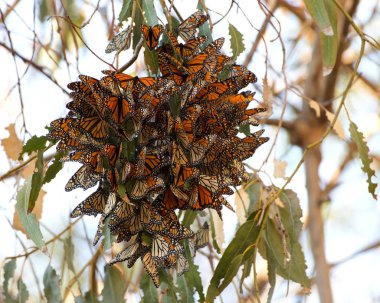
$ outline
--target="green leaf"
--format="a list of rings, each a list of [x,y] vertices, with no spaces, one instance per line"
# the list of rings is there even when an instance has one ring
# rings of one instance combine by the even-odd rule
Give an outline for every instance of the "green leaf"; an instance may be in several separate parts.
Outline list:
[[[324,0],[304,0],[304,2],[310,14],[321,30],[324,34],[330,36],[334,34],[334,33],[330,20],[327,9],[325,3],[327,2]]]
[[[99,303],[99,299],[98,301],[96,294],[92,291],[87,291],[85,294],[84,298],[82,297],[75,297],[75,303]]]
[[[185,213],[184,217],[182,221],[182,225],[186,227],[190,227],[190,226],[194,221],[198,213],[192,210],[186,210]]]
[[[105,250],[107,250],[111,248],[112,244],[112,236],[110,231],[109,224],[110,216],[108,216],[105,220],[104,226],[102,231],[103,237],[103,245]]]
[[[49,167],[48,167],[43,180],[43,184],[48,183],[54,179],[59,171],[63,168],[63,164],[60,160],[63,154],[59,152],[59,153],[56,154],[52,163]]]
[[[40,21],[42,22],[46,20],[45,19],[49,14],[49,1],[47,0],[41,0],[39,6],[39,12],[38,16]]]
[[[144,13],[145,11],[145,16],[147,20],[147,23],[151,26],[157,25],[158,24],[158,20],[155,7],[154,6],[154,1],[152,0],[142,0],[142,6]]]
[[[13,278],[16,267],[16,260],[11,260],[4,265],[4,273],[3,290],[3,294],[5,298],[5,303],[25,303],[27,300],[29,296],[26,286],[22,280],[23,279],[17,279],[17,284],[18,294],[16,299],[12,298],[12,297],[9,292],[9,281],[12,277]]]
[[[219,294],[229,285],[232,280],[237,274],[240,267],[242,263],[244,255],[242,254],[240,254],[235,256],[228,266],[222,282],[218,288]]]
[[[158,297],[157,290],[152,280],[149,275],[145,272],[140,282],[140,289],[142,289],[144,295],[141,301],[143,303],[158,303],[159,301]]]
[[[158,58],[157,52],[148,48],[145,48],[144,55],[145,62],[147,66],[150,70],[152,74],[157,75],[159,71]]]
[[[132,41],[133,41],[132,45],[134,51],[141,37],[141,32],[140,27],[143,22],[143,17],[141,9],[141,0],[134,0],[137,1],[140,3],[137,3],[137,8],[135,13],[135,17],[133,29],[133,37]]]
[[[322,51],[323,62],[324,68],[324,75],[326,76],[331,72],[335,65],[337,54],[338,46],[337,23],[337,10],[336,6],[332,1],[328,1],[324,0],[328,15],[333,31],[334,35],[326,35],[322,34],[320,35]]]
[[[212,42],[213,40],[211,31],[209,22],[207,20],[206,22],[202,24],[199,28],[199,36],[207,36],[207,40],[205,41],[204,45],[206,45]],[[197,9],[203,12],[204,14],[204,4],[203,6],[200,0],[197,5]]]
[[[36,218],[35,214],[32,213],[28,214],[28,205],[31,189],[30,177],[28,180],[25,180],[25,183],[22,188],[18,191],[16,199],[17,201],[16,206],[16,210],[20,218],[20,222],[25,229],[29,236],[41,251],[46,251],[46,248],[39,225]]]
[[[119,24],[123,23],[122,22],[122,21],[126,21],[130,16],[131,18],[132,12],[132,8],[133,0],[123,0],[123,3],[122,8],[119,15]]]
[[[124,296],[127,286],[119,270],[114,266],[109,266],[107,265],[104,267],[105,275],[104,287],[101,294],[103,298],[102,302],[106,303],[110,302],[117,303],[125,303]]]
[[[74,245],[72,241],[72,237],[70,236],[64,240],[64,247],[65,259],[67,263],[68,267],[68,269],[74,272],[75,270],[73,262],[74,256]]]
[[[19,157],[19,160],[22,160],[22,156],[26,153],[29,155],[33,152],[45,149],[47,140],[48,140],[46,136],[37,137],[35,134],[34,136],[29,139],[25,144],[22,149],[21,153]]]
[[[20,303],[24,303],[28,300],[29,296],[29,293],[27,289],[25,284],[24,283],[21,278],[17,281],[17,283],[18,295],[15,301],[15,302]]]
[[[260,228],[257,224],[256,220],[249,220],[242,224],[236,233],[234,238],[228,246],[222,256],[216,268],[207,291],[206,300],[208,302],[213,302],[216,297],[225,289],[222,286],[226,287],[224,282],[221,286],[220,284],[223,279],[225,279],[228,273],[228,269],[235,257],[243,253],[248,247],[256,244],[256,243]]]
[[[307,268],[304,255],[298,239],[302,228],[302,223],[300,219],[302,216],[302,211],[300,207],[300,202],[295,192],[291,190],[284,190],[279,196],[280,202],[274,201],[275,205],[269,207],[276,207],[278,214],[270,216],[265,228],[264,238],[264,242],[265,250],[263,252],[263,245],[258,245],[261,255],[269,261],[274,263],[270,265],[275,267],[278,274],[285,278],[300,284],[305,287],[310,287],[310,280],[305,273]],[[279,190],[277,187],[275,190]]]
[[[218,254],[222,253],[221,252],[221,250],[216,240],[216,236],[215,227],[214,221],[210,210],[209,212],[210,216],[211,234],[213,242],[213,246]]]
[[[192,288],[188,283],[184,275],[182,275],[177,278],[178,289],[179,291],[180,298],[179,302],[184,303],[194,303],[194,297],[193,293]]]
[[[268,260],[268,267],[267,265],[268,271],[268,280],[270,287],[268,294],[267,303],[270,303],[272,299],[275,288],[276,282],[276,266],[271,253],[267,252],[268,257],[267,262]]]
[[[13,277],[16,267],[16,260],[11,260],[4,265],[4,272],[3,289],[3,293],[5,297],[6,303],[11,302],[13,302],[13,300],[10,295],[9,292],[8,288],[9,280]]]
[[[245,47],[243,41],[243,37],[241,33],[230,23],[229,24],[230,46],[232,51],[232,56],[233,60],[236,60],[239,55],[245,50]]]
[[[306,274],[306,270],[307,268],[305,258],[300,245],[298,242],[292,244],[290,251],[290,260],[287,264],[285,261],[287,257],[285,253],[281,236],[271,220],[268,220],[266,228],[266,234],[265,238],[266,240],[267,252],[270,251],[273,256],[273,260],[275,261],[277,273],[286,279],[288,279],[298,283],[306,287],[310,287],[310,281]]]
[[[239,132],[243,133],[244,135],[249,136],[251,135],[250,126],[248,123],[247,125],[243,125],[239,126]]]
[[[361,170],[367,175],[368,191],[376,201],[377,200],[377,196],[375,193],[377,186],[378,185],[371,180],[375,176],[375,172],[371,168],[372,159],[369,155],[369,149],[362,133],[358,129],[357,125],[351,121],[350,124],[350,135],[357,148],[362,164]]]
[[[49,264],[45,271],[43,278],[44,289],[44,293],[48,303],[55,303],[62,302],[62,300],[60,292],[60,279],[55,270],[55,269],[52,268],[50,264]]]
[[[178,299],[176,293],[177,289],[173,282],[173,279],[171,275],[170,277],[164,268],[163,270],[159,270],[159,274],[161,283],[160,288],[161,293],[165,294],[162,299],[162,303],[177,303]]]
[[[194,288],[197,292],[199,296],[199,302],[203,303],[204,301],[205,303],[205,297],[203,291],[203,286],[199,271],[199,266],[195,265],[194,262],[193,258],[191,255],[189,247],[187,243],[185,243],[185,247],[186,257],[188,261],[189,265],[189,267],[188,271],[184,273],[184,276],[189,286],[193,291]]]
[[[33,211],[35,204],[36,201],[40,192],[43,182],[43,152],[42,150],[38,150],[37,155],[36,165],[35,166],[35,170],[32,176],[31,187],[30,195],[29,196],[28,209],[28,213],[30,213]]]

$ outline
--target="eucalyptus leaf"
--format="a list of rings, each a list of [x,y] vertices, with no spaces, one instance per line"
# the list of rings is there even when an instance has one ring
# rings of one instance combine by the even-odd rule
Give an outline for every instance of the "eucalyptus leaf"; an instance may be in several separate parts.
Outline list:
[[[38,150],[37,154],[37,158],[34,172],[32,176],[31,185],[31,189],[29,197],[28,206],[28,213],[32,212],[33,208],[34,210],[35,203],[37,199],[41,189],[43,182],[43,173],[44,175],[43,167],[44,163],[43,162],[43,150]]]
[[[141,301],[143,303],[158,303],[159,301],[158,297],[157,290],[152,280],[146,272],[145,272],[143,276],[140,281],[140,289],[142,290],[144,295]]]
[[[103,298],[102,302],[105,303],[111,302],[114,303],[125,303],[124,296],[126,291],[127,285],[123,279],[121,272],[114,266],[110,266],[106,265],[104,268],[105,276],[104,287],[101,293]]]
[[[149,25],[152,26],[158,24],[158,20],[155,7],[154,5],[154,1],[152,0],[142,0],[142,7],[145,14],[145,16]]]
[[[369,149],[362,133],[358,129],[357,125],[351,121],[349,131],[350,129],[350,135],[352,140],[355,144],[357,148],[362,164],[361,170],[367,175],[368,191],[376,201],[377,200],[377,196],[375,193],[377,186],[378,185],[371,180],[375,176],[375,172],[370,166],[373,160],[369,155]]]
[[[256,244],[257,238],[259,233],[260,227],[257,223],[257,221],[252,219],[247,221],[243,224],[240,227],[236,233],[234,238],[228,246],[222,256],[216,268],[207,291],[206,300],[208,302],[213,302],[215,298],[225,289],[221,287],[226,285],[222,284],[221,286],[221,281],[226,278],[228,273],[228,269],[235,257],[239,255],[244,253],[247,248]]]
[[[231,46],[232,54],[232,59],[235,61],[240,54],[245,50],[245,47],[243,41],[243,35],[237,30],[235,26],[233,26],[230,22],[229,26],[230,46]]]
[[[29,178],[18,192],[16,198],[17,202],[16,203],[16,210],[20,218],[20,222],[25,229],[27,233],[40,250],[46,251],[46,248],[41,231],[35,215],[32,213],[28,214],[28,207],[29,199],[31,191],[31,182]]]
[[[22,149],[19,159],[20,161],[22,158],[23,154],[27,153],[29,155],[33,152],[45,149],[47,140],[48,140],[46,136],[42,136],[38,137],[35,135],[29,139],[25,144]]]
[[[44,289],[44,293],[48,303],[58,303],[62,302],[62,300],[60,290],[60,283],[61,285],[60,279],[56,272],[51,266],[50,264],[49,264],[45,271],[43,278]]]

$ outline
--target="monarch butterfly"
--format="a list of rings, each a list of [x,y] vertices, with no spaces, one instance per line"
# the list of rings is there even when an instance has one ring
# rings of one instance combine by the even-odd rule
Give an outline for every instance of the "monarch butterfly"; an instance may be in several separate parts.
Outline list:
[[[117,169],[113,168],[112,169],[108,169],[106,173],[106,179],[110,186],[113,191],[113,192],[117,192],[118,188],[118,184],[119,176]]]
[[[214,134],[215,135],[210,135],[196,141],[190,146],[189,151],[190,162],[194,165],[195,164],[199,164],[205,155],[207,151],[215,142],[217,138],[218,137]]]
[[[128,115],[132,114],[133,108],[133,100],[120,96],[110,95],[112,96],[107,96],[107,98],[103,98],[103,102],[108,110],[110,111],[112,119],[116,124],[121,125],[125,120]]]
[[[186,202],[189,198],[187,194],[187,193],[180,189],[176,186],[172,184],[170,186],[170,190],[177,198]]]
[[[215,177],[204,175],[200,175],[198,178],[198,183],[193,188],[189,200],[190,209],[199,210],[206,208],[213,208],[217,210],[221,209],[220,202],[216,198],[216,194],[220,187],[220,181]]]
[[[76,173],[71,177],[65,187],[66,192],[67,191],[71,191],[79,187],[85,190],[92,187],[96,185],[97,182],[101,180],[102,176],[101,174],[97,174],[93,171],[91,167],[87,165],[83,165],[82,167],[78,169]]]
[[[196,102],[201,102],[212,101],[217,99],[222,96],[226,93],[228,89],[227,85],[221,82],[214,82],[201,89],[199,93],[196,96],[194,100]]]
[[[171,189],[166,189],[163,195],[163,199],[162,203],[165,208],[165,209],[169,210],[174,209],[185,209],[187,205],[187,201],[182,199],[180,199],[173,193]]]
[[[115,256],[109,263],[111,265],[112,265],[118,262],[122,262],[131,258],[137,251],[140,245],[138,242],[134,242],[126,247],[126,248]]]
[[[147,148],[145,147],[143,147],[139,152],[136,158],[136,159],[135,163],[132,163],[131,176],[138,178],[141,178],[144,174],[144,167],[146,155]]]
[[[127,196],[122,197],[122,202],[117,205],[114,211],[110,216],[109,225],[111,232],[113,232],[118,229],[119,226],[131,220],[132,217],[136,215],[135,213],[136,207],[133,203],[131,203]]]
[[[181,111],[181,117],[183,129],[187,132],[193,132],[196,123],[198,118],[199,117],[201,112],[201,108],[199,105],[195,104],[190,106],[189,106]]]
[[[146,43],[149,49],[152,50],[158,45],[158,41],[164,29],[162,25],[156,25],[152,27],[145,25],[141,25],[140,29],[144,37]]]
[[[164,182],[161,178],[154,176],[149,176],[145,179],[141,180],[136,180],[136,181],[130,193],[130,197],[134,199],[140,199],[147,195],[148,192],[159,189],[164,187]]]
[[[152,251],[151,253],[153,258],[163,258],[167,256],[170,252],[172,250],[172,246],[174,246],[172,243],[171,239],[167,237],[159,235],[154,235],[152,243]]]
[[[68,136],[64,136],[60,141],[57,146],[57,151],[71,150],[75,149],[76,150],[82,150],[87,148],[90,146],[87,144],[85,144],[81,142],[83,140],[78,140],[77,138]]]
[[[158,62],[160,71],[163,78],[165,78],[173,80],[177,85],[181,85],[186,80],[187,76],[184,72],[180,71],[166,56],[165,53],[159,53],[158,56]]]
[[[225,41],[225,38],[222,37],[217,39],[205,47],[205,48],[202,52],[210,55],[216,53],[218,53],[221,49]]]
[[[73,82],[67,85],[67,86],[69,89],[79,93],[82,94],[83,97],[90,97],[92,94],[92,85],[98,83],[98,80],[94,78],[88,76],[80,75],[79,78],[83,81],[79,81]]]
[[[102,236],[103,229],[106,223],[105,220],[110,214],[118,203],[120,203],[120,200],[113,191],[108,196],[105,206],[104,210],[99,220],[97,231],[94,238],[93,245],[96,245]]]
[[[157,267],[151,253],[150,252],[146,252],[143,256],[142,258],[142,262],[144,266],[145,269],[150,276],[155,286],[158,288],[160,284],[159,276],[158,274]]]
[[[179,276],[183,274],[189,270],[189,264],[187,259],[182,253],[178,255],[177,264],[176,269],[177,273]]]
[[[98,116],[97,115],[95,116],[87,117],[78,119],[78,124],[77,126],[87,132],[95,139],[104,139],[108,137],[109,133],[108,126],[107,122]]]
[[[179,141],[182,144],[187,148],[189,147],[194,138],[192,132],[187,133],[183,128],[181,119],[178,117],[176,117],[174,121],[174,132],[176,137]]]
[[[186,41],[187,41],[195,35],[196,31],[197,28],[203,24],[207,20],[207,16],[203,15],[201,11],[197,11],[185,20],[177,27],[176,31],[180,36],[180,37]]]
[[[169,163],[169,159],[168,157],[164,157],[160,154],[149,154],[145,156],[144,171],[144,176],[147,176],[152,174],[164,166],[168,165]]]
[[[193,236],[194,234],[191,230],[185,227],[181,224],[179,223],[178,219],[176,220],[168,220],[167,225],[167,226],[163,231],[164,234],[171,238],[173,238],[177,240],[187,239]]]
[[[182,166],[178,164],[172,168],[172,170],[174,174],[174,184],[176,187],[180,187],[184,186],[186,182],[190,180],[199,176],[199,169],[195,167]]]
[[[174,141],[172,141],[171,151],[172,157],[172,164],[178,164],[183,165],[185,166],[189,164],[189,163],[188,159],[181,146],[179,145]]]
[[[209,226],[207,222],[205,222],[202,228],[201,228],[196,232],[195,237],[195,250],[207,246],[207,245],[209,242]]]
[[[97,104],[95,98],[91,96],[84,97],[81,93],[77,92],[73,92],[69,94],[72,99],[73,97],[73,101],[69,102],[66,106],[66,107],[73,112],[69,114],[71,115],[75,115],[73,114],[79,115],[82,117],[94,116],[93,115],[97,114]]]
[[[167,32],[168,36],[170,40],[171,45],[174,50],[174,52],[187,61],[191,56],[195,55],[203,43],[207,40],[207,36],[196,37],[198,38],[193,38],[189,40],[184,44],[178,42],[177,38],[170,32]],[[169,55],[173,55],[173,52],[170,52]]]
[[[79,204],[71,213],[71,218],[73,218],[77,217],[81,215],[91,215],[95,216],[99,214],[103,213],[106,203],[107,197],[108,199],[108,194],[103,188],[99,187],[97,191],[92,194]]]
[[[140,257],[150,250],[150,247],[145,245],[144,244],[140,239],[140,244],[137,250],[133,256],[132,254],[132,257],[128,259],[128,268],[131,268],[137,260]]]
[[[268,109],[264,108],[256,108],[254,109],[249,109],[244,112],[244,115],[241,120],[241,125],[250,124],[256,126],[258,126],[258,122],[253,116],[259,113],[265,112]]]
[[[105,53],[110,53],[116,51],[120,51],[124,49],[129,48],[130,40],[128,39],[131,32],[130,26],[129,26],[124,30],[116,34],[110,41],[105,50]]]

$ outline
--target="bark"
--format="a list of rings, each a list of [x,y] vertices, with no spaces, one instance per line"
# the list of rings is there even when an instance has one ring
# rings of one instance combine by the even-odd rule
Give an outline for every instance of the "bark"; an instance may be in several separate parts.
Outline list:
[[[309,234],[314,259],[316,276],[315,279],[321,303],[332,303],[333,299],[330,281],[330,269],[327,262],[325,254],[325,246],[324,223],[321,212],[321,197],[322,191],[320,185],[319,169],[321,161],[321,152],[319,145],[309,151],[305,158],[306,184],[308,194]],[[305,95],[315,100],[321,100],[320,96],[322,85],[322,61],[318,35],[315,38],[316,43],[313,53],[313,58],[309,66],[309,73],[305,83],[304,92]],[[300,144],[304,147],[318,140],[326,130],[327,125],[325,117],[317,118],[305,100],[301,116],[303,123],[307,130],[302,132]]]

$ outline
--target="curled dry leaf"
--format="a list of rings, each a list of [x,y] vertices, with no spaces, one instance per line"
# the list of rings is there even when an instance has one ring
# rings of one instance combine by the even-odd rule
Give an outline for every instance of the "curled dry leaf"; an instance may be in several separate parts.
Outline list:
[[[346,140],[346,137],[343,126],[339,119],[338,118],[335,122],[335,123],[333,126],[333,130],[335,131],[339,138],[343,139],[341,140]],[[335,116],[336,115],[328,111],[326,111],[326,116],[330,123],[332,123],[334,119]]]
[[[281,178],[286,179],[285,173],[287,165],[287,162],[275,159],[274,162],[274,177],[277,178]]]
[[[266,111],[262,113],[262,116],[266,117],[270,117],[273,113],[272,99],[273,93],[272,95],[273,87],[269,87],[268,80],[266,76],[263,80],[263,101],[262,106],[266,108]]]
[[[247,213],[250,201],[248,193],[242,188],[240,188],[235,194],[235,195],[236,215],[240,224],[242,224],[246,221]]]
[[[22,149],[22,141],[18,138],[16,133],[15,130],[15,126],[14,124],[10,124],[6,129],[8,130],[10,134],[8,138],[4,139],[2,139],[2,144],[6,153],[9,158],[15,161],[18,160],[19,155]]]
[[[218,212],[212,211],[211,212],[212,219],[214,223],[215,233],[215,237],[218,245],[221,250],[223,251],[224,235],[223,221],[221,219],[217,213]]]

